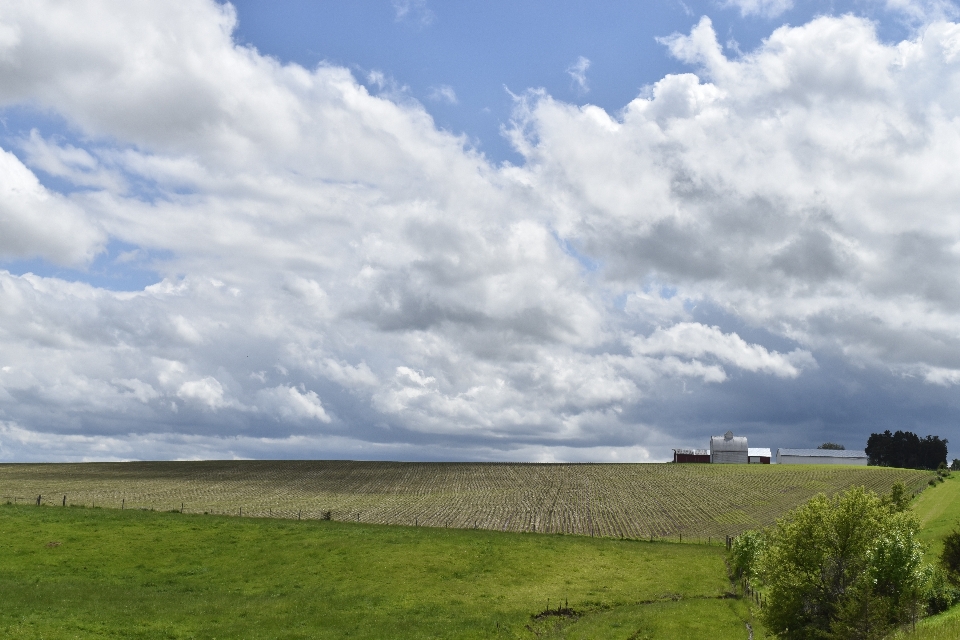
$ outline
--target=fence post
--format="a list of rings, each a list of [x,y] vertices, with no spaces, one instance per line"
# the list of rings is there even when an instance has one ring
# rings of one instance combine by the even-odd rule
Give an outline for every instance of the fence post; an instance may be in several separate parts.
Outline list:
[[[121,509],[122,510],[124,510],[125,504],[125,498],[122,498]]]
[[[42,494],[39,494],[37,500],[37,506],[41,506],[41,502]]]
[[[301,520],[301,516],[302,510],[298,510],[298,521],[300,521]]]
[[[63,498],[63,507],[67,506],[66,505],[66,495],[64,495]]]

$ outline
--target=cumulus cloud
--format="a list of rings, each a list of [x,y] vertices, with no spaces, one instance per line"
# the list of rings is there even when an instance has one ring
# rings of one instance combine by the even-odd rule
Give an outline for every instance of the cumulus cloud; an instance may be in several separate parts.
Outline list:
[[[183,399],[196,401],[214,410],[225,406],[224,391],[220,383],[213,376],[208,376],[201,379],[184,382],[177,390],[177,396]]]
[[[794,378],[799,375],[801,365],[815,365],[814,357],[807,351],[798,349],[788,354],[769,351],[760,345],[749,344],[735,333],[725,334],[716,326],[709,327],[699,323],[679,323],[667,329],[658,329],[648,337],[635,338],[630,346],[634,353],[646,355],[671,355],[687,357],[695,360],[708,356],[748,371],[769,373],[781,377]]]
[[[541,91],[520,95],[509,134],[524,162],[494,166],[457,136],[438,129],[421,104],[370,93],[347,69],[325,64],[309,69],[268,58],[232,40],[237,18],[229,5],[195,0],[179,3],[0,3],[0,104],[55,113],[81,134],[68,143],[41,129],[16,141],[22,157],[0,153],[0,255],[86,265],[110,239],[164,259],[152,262],[157,284],[121,293],[78,282],[0,270],[0,413],[10,444],[25,452],[36,434],[69,434],[82,456],[147,457],[158,447],[170,457],[341,453],[345,457],[583,459],[575,451],[634,461],[661,457],[673,439],[647,414],[656,402],[686,406],[690,393],[710,397],[745,377],[782,391],[818,373],[825,359],[898,378],[908,370],[932,390],[956,382],[960,364],[956,153],[960,146],[960,25],[938,20],[901,44],[882,43],[872,23],[848,14],[775,30],[755,51],[727,59],[708,18],[662,42],[691,72],[663,77],[618,112],[564,103]],[[36,171],[74,186],[59,193],[41,186]]]
[[[42,186],[34,174],[11,152],[0,149],[0,173],[3,177],[0,183],[0,257],[42,257],[59,264],[80,265],[87,263],[101,250],[106,238],[104,233],[82,209],[59,194],[52,193]]]
[[[314,392],[281,385],[273,388],[259,390],[256,399],[280,419],[302,419],[317,420],[324,423],[330,423],[331,419],[324,409],[318,395]]]

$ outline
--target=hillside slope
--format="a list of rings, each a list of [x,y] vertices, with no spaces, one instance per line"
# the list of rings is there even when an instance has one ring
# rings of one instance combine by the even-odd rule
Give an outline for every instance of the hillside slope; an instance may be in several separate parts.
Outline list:
[[[932,474],[920,471],[866,467],[765,465],[646,464],[411,463],[328,461],[212,461],[61,464],[0,464],[0,500],[29,503],[41,495],[44,504],[71,504],[187,511],[266,517],[329,519],[345,521],[634,538],[713,539],[766,525],[819,492],[831,494],[859,484],[883,494],[898,480],[914,491],[923,488]]]

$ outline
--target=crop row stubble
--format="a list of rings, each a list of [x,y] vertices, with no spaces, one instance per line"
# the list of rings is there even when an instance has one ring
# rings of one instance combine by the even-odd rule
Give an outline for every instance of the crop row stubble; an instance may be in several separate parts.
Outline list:
[[[931,474],[914,470],[853,467],[754,465],[652,464],[427,463],[326,461],[211,461],[60,464],[0,464],[0,498],[30,501],[43,494],[45,504],[59,505],[65,494],[69,504],[173,510],[237,515],[242,506],[243,516],[321,519],[329,512],[331,519],[372,523],[641,538],[721,539],[725,535],[772,523],[775,518],[821,491],[830,494],[859,485],[884,494],[899,480],[915,491],[924,486]]]

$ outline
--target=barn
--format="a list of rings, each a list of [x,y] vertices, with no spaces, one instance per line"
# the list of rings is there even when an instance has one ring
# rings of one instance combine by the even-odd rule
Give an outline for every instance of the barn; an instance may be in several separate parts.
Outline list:
[[[834,464],[867,466],[868,458],[864,450],[839,450],[817,449],[777,449],[776,461],[779,464]]]
[[[710,459],[711,463],[738,463],[747,464],[749,460],[747,437],[737,437],[733,435],[732,431],[728,431],[722,436],[712,436],[710,440]]]
[[[748,462],[751,464],[770,464],[772,456],[771,449],[769,448],[760,448],[748,447]]]
[[[673,463],[710,463],[710,452],[706,449],[673,449],[674,454]]]

